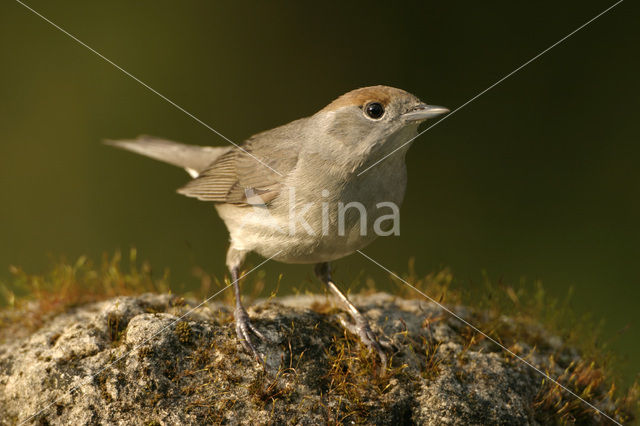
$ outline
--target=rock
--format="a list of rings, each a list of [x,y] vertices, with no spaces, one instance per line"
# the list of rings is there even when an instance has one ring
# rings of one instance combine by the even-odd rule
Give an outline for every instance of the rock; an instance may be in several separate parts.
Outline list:
[[[341,311],[334,309],[325,296],[301,296],[272,299],[255,304],[248,310],[255,325],[273,342],[259,347],[266,354],[265,369],[244,352],[235,335],[230,307],[220,304],[205,305],[186,315],[194,305],[174,296],[146,294],[135,297],[124,297],[77,307],[50,320],[33,334],[0,344],[0,414],[0,424],[32,423],[45,424],[134,424],[157,425],[198,424],[311,424],[341,423],[453,425],[482,424],[537,424],[557,421],[560,417],[546,397],[558,396],[548,390],[541,375],[477,334],[429,301],[400,299],[381,293],[356,296],[352,298],[372,322],[373,328],[383,332],[396,348],[387,375],[377,375],[377,359],[340,327]],[[557,336],[546,336],[543,329],[534,329],[535,340],[510,343],[510,349],[556,377],[580,359],[574,350],[560,351]],[[579,422],[597,424],[605,419],[565,395],[582,416]],[[615,409],[605,395],[593,403],[608,411]],[[468,319],[474,315],[468,308],[451,308]]]

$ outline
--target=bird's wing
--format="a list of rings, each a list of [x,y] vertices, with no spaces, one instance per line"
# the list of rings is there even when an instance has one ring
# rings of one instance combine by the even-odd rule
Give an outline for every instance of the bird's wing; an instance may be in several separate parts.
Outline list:
[[[278,128],[255,136],[244,143],[241,148],[233,148],[228,152],[220,157],[197,177],[178,190],[178,193],[201,200],[240,205],[256,205],[269,204],[280,193],[283,180],[296,166],[298,159],[298,152],[295,135],[282,128]]]

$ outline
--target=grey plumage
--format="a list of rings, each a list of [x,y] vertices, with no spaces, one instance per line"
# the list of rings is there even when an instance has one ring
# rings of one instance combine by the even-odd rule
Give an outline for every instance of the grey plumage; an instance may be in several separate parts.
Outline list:
[[[183,195],[205,201],[242,205],[254,204],[248,199],[248,195],[258,195],[261,204],[268,203],[278,196],[284,177],[296,166],[298,154],[296,137],[300,136],[299,132],[291,132],[292,127],[300,126],[302,119],[279,128],[260,133],[252,137],[239,147],[215,147],[188,145],[148,136],[141,136],[136,139],[126,140],[106,140],[105,144],[127,150],[183,168],[195,179],[176,191]]]
[[[230,147],[215,147],[187,145],[163,139],[146,136],[139,136],[138,138],[127,140],[108,140],[104,141],[105,144],[127,150],[161,161],[183,168],[194,178],[210,166],[215,160],[230,150]]]
[[[180,194],[206,201],[239,205],[254,204],[248,199],[248,195],[258,195],[262,203],[268,203],[272,201],[279,195],[282,184],[285,178],[295,167],[298,161],[302,136],[298,128],[302,127],[305,119],[301,119],[277,128],[254,135],[241,145],[242,149],[234,147],[214,161],[196,178],[178,190]]]
[[[426,105],[410,93],[386,86],[373,86],[352,91],[342,96],[312,116],[252,136],[239,147],[208,147],[185,145],[161,139],[142,137],[134,140],[108,141],[108,144],[185,168],[194,179],[178,190],[180,194],[215,203],[215,208],[229,230],[230,242],[226,262],[230,272],[236,300],[236,331],[244,347],[260,360],[260,353],[252,342],[252,337],[265,342],[264,336],[250,321],[241,301],[239,285],[240,268],[248,252],[255,252],[266,258],[288,263],[316,263],[316,274],[347,309],[355,323],[344,325],[358,335],[364,344],[377,352],[384,368],[387,358],[377,337],[370,328],[366,319],[340,291],[332,279],[328,262],[341,258],[365,247],[379,235],[376,226],[377,221],[390,216],[379,208],[383,204],[396,213],[404,195],[407,177],[404,156],[417,131],[420,122],[448,111],[444,108]],[[341,208],[354,203],[358,213],[340,214]]]

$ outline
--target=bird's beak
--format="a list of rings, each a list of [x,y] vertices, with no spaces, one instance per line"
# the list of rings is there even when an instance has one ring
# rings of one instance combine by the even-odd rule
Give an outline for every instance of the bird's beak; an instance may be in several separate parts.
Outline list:
[[[439,106],[429,105],[421,103],[415,107],[411,110],[401,115],[407,121],[421,121],[441,115],[449,112],[449,109]]]

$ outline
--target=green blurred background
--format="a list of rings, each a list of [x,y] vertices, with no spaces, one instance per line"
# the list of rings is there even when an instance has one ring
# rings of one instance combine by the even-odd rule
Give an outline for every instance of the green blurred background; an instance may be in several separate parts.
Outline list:
[[[409,188],[402,212],[401,237],[379,239],[366,252],[394,271],[406,272],[408,259],[414,255],[419,274],[450,266],[462,287],[480,287],[483,269],[493,279],[517,286],[521,278],[540,279],[551,293],[562,297],[572,285],[576,310],[606,321],[605,330],[616,352],[629,361],[624,371],[631,378],[640,366],[639,267],[640,161],[638,19],[625,2],[422,136],[408,153]],[[328,2],[315,3],[119,1],[99,2],[29,0],[28,4],[234,141],[239,141],[258,132],[313,113],[342,93],[366,85],[385,84],[406,89],[426,101],[454,109],[609,6],[609,1],[537,2],[402,2],[397,4]],[[223,276],[227,232],[210,205],[179,196],[173,191],[188,179],[182,170],[100,145],[100,140],[149,134],[196,144],[225,145],[223,140],[15,2],[0,3],[0,267],[0,280],[10,280],[8,265],[19,265],[34,273],[46,271],[50,256],[73,258],[85,253],[97,260],[102,252],[134,246],[156,269],[171,268],[172,282],[189,288],[200,284],[190,271],[196,265],[219,277]],[[368,275],[392,292],[386,273],[356,254],[337,263],[337,276],[344,284]],[[284,273],[283,292],[297,286],[319,292],[308,267],[270,263],[265,267],[268,285],[273,285],[279,273]]]

